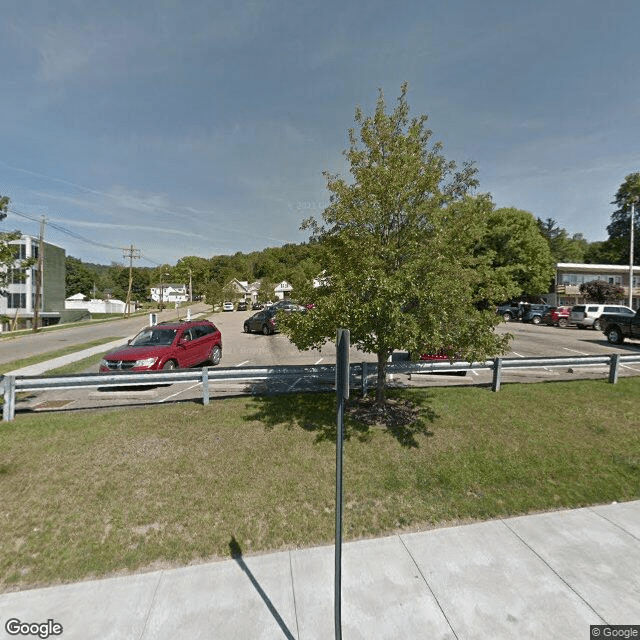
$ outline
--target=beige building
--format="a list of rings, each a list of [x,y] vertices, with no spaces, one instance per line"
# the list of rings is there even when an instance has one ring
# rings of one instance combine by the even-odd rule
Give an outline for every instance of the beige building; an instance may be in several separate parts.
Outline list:
[[[555,305],[572,305],[593,301],[587,299],[579,290],[580,284],[596,280],[600,280],[623,287],[624,293],[620,300],[611,301],[627,305],[629,298],[629,266],[621,265],[568,263],[557,263],[554,287],[554,291],[547,296],[548,302]],[[633,285],[633,308],[637,309],[640,302],[640,266],[634,266]]]

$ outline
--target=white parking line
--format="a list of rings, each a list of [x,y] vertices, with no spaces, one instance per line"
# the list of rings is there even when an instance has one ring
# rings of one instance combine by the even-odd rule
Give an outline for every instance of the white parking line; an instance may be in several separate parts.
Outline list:
[[[526,357],[516,352],[511,352],[516,356],[522,358]]]
[[[582,355],[586,355],[584,356],[590,355],[590,354],[583,352],[563,347],[563,349],[568,351]]]
[[[640,369],[635,368],[631,366],[622,364],[621,366],[626,369],[628,369],[632,371],[639,372],[640,372]]]
[[[320,364],[322,362],[323,358],[320,358],[317,362],[313,363],[316,365]]]
[[[250,362],[252,361],[245,361],[241,363],[240,363],[234,366],[239,367],[249,363]]]
[[[185,392],[198,387],[202,385],[202,383],[197,383],[187,388],[163,398],[158,401],[160,403],[164,402],[168,400]]]

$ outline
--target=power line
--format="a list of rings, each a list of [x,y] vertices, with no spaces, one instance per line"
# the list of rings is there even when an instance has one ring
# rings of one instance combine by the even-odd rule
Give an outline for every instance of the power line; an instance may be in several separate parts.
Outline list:
[[[97,247],[109,249],[121,252],[122,248],[116,246],[98,242],[90,239],[59,224],[47,219],[47,224],[52,228],[75,239]],[[16,215],[37,223],[40,222],[39,218],[18,210],[12,207],[8,207],[7,211]],[[141,259],[146,261],[157,267],[162,265],[144,256],[141,256]]]

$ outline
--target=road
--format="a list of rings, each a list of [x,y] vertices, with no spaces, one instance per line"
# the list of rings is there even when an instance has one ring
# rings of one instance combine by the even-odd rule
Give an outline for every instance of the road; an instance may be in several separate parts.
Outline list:
[[[250,315],[250,311],[206,314],[221,330],[223,337],[223,352],[221,367],[260,366],[290,364],[305,365],[335,363],[335,347],[329,344],[321,350],[300,352],[282,335],[245,334],[242,330],[243,320]],[[500,333],[510,332],[513,336],[511,350],[503,357],[516,358],[625,354],[639,354],[640,344],[628,343],[621,346],[610,346],[601,332],[571,328],[562,329],[516,322],[499,325],[496,330]],[[62,407],[72,409],[155,403],[201,398],[201,385],[197,383],[184,383],[139,390],[100,391],[61,390],[41,393],[17,405],[18,409],[43,410]],[[503,371],[503,383],[566,380],[581,378],[606,378],[608,370],[606,366],[578,370],[574,367]],[[397,385],[430,386],[490,384],[491,371],[471,371],[466,377],[421,374],[395,375],[390,382]],[[104,336],[119,335],[115,329],[128,336],[145,323],[139,318],[136,324],[115,324],[99,325]],[[210,391],[215,395],[236,395],[242,387],[234,382],[218,382]],[[375,362],[375,356],[352,349],[350,356],[352,363]],[[69,329],[63,341],[69,345],[74,338],[82,343],[96,336],[80,338]],[[640,375],[640,365],[622,367],[620,375]],[[248,387],[256,393],[265,392],[265,383]],[[304,390],[303,383],[295,389]]]
[[[121,318],[107,322],[99,321],[86,325],[70,326],[64,329],[44,330],[37,333],[24,334],[16,337],[6,334],[0,334],[0,364],[55,351],[69,346],[85,344],[101,338],[127,338],[133,336],[141,329],[148,324],[148,314],[129,318]],[[159,321],[170,320],[177,318],[177,311],[173,309],[165,310],[159,315]],[[193,314],[204,312],[211,307],[200,303],[191,307]],[[183,316],[187,313],[184,307],[179,311]]]

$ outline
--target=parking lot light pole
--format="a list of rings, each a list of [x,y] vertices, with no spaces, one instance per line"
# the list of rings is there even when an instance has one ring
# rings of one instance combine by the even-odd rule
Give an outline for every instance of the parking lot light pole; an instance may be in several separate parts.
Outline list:
[[[630,232],[630,249],[629,272],[629,305],[628,303],[629,308],[633,309],[633,283],[634,261],[634,232],[635,204],[638,199],[637,195],[631,198]]]

